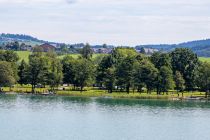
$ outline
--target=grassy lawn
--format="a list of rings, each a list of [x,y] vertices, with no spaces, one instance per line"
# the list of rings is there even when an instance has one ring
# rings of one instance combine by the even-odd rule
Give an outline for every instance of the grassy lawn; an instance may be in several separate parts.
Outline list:
[[[20,59],[19,60],[20,63],[23,59],[26,63],[27,62],[29,61],[29,55],[32,53],[28,51],[16,51],[16,52],[18,55]]]
[[[156,92],[152,92],[151,94],[144,93],[130,92],[130,94],[128,94],[124,92],[118,92],[108,93],[107,90],[101,90],[89,88],[85,88],[86,91],[81,92],[79,91],[73,91],[69,89],[66,88],[66,90],[60,90],[56,91],[56,94],[62,96],[70,96],[89,97],[103,97],[120,98],[124,98],[143,99],[167,99],[174,98],[178,97],[178,93],[177,95],[176,91],[170,91],[168,95],[167,94],[161,95],[157,95]],[[20,87],[22,86],[16,86],[12,88],[11,88],[11,92],[24,93],[30,93],[31,91],[31,87],[29,86]],[[194,96],[204,97],[206,93],[202,92],[184,92],[183,95],[183,97],[187,97]],[[36,88],[36,92],[39,93],[45,93],[50,88],[48,87],[44,88]],[[5,87],[4,89],[3,87],[3,91],[8,92],[10,91],[10,89],[9,87]],[[182,93],[179,93],[179,97],[182,97]]]
[[[210,62],[210,57],[199,57],[199,60],[203,62]]]

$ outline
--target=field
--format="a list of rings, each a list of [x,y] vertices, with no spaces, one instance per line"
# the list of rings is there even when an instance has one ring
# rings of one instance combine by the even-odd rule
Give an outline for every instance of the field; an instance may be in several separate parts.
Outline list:
[[[210,62],[210,57],[199,57],[199,60],[203,62]]]
[[[32,53],[28,51],[16,51],[16,52],[18,55],[20,59],[19,58],[19,62],[23,60],[26,62],[30,61],[29,60],[29,55]]]
[[[30,60],[28,59],[30,54],[32,53],[28,51],[16,51],[20,59],[19,61],[25,60],[27,62]],[[210,62],[210,57],[199,57],[199,60],[203,62]],[[78,58],[80,54],[68,54],[74,58]],[[98,56],[105,55],[103,54],[94,54],[93,57],[93,59],[97,58]],[[62,55],[57,57],[61,58],[59,59],[61,59],[66,55]]]
[[[18,55],[20,59],[19,60],[20,63],[23,59],[26,63],[27,62],[29,61],[29,55],[33,52],[25,51],[16,51],[16,52]],[[80,55],[81,54],[68,54],[74,58],[78,58]],[[93,59],[97,58],[99,56],[104,55],[106,54],[93,54]],[[60,55],[62,56],[58,56],[58,58],[62,59],[65,55]]]

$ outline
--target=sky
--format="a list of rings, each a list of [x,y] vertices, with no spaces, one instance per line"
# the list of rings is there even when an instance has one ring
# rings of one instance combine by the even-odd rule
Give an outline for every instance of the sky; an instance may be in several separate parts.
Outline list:
[[[31,35],[43,40],[68,43],[89,43],[94,45],[99,44],[126,45],[133,46],[143,44],[177,43],[194,40],[205,39],[210,38],[210,0],[0,0],[0,33],[10,33]]]

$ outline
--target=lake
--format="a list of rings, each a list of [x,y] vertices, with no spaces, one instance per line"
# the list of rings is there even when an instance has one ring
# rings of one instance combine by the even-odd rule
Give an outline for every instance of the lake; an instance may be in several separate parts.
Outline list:
[[[140,100],[91,98],[73,97],[43,96],[19,95],[0,95],[0,139],[3,140],[210,140],[210,102],[202,101],[178,101],[156,100]]]

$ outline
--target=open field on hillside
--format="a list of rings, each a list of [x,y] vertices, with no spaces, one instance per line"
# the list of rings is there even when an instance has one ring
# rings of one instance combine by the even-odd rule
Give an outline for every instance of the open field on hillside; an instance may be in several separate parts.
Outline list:
[[[19,62],[23,60],[26,62],[30,61],[29,60],[29,55],[33,52],[25,51],[16,51],[16,52],[18,55],[20,59],[19,58]],[[80,55],[81,54],[68,54],[74,58],[78,58]],[[106,54],[93,54],[93,59],[97,58],[99,56],[104,55]],[[58,56],[58,58],[62,59],[65,55],[60,55],[62,56]]]
[[[210,62],[210,57],[199,57],[199,61],[200,60],[203,62]]]
[[[32,53],[28,51],[16,51],[18,55],[20,58],[20,60],[18,61],[25,60],[27,63],[28,61],[29,55]],[[210,62],[210,57],[199,57],[199,61],[200,59],[202,62],[206,62],[204,61],[209,62]],[[78,58],[80,55],[81,54],[68,54],[74,58]],[[104,54],[93,54],[93,59],[99,57],[97,56],[106,55]],[[66,55],[62,55],[57,57],[61,58],[59,59],[61,59]]]
[[[19,58],[19,62],[23,60],[26,62],[30,61],[29,60],[29,55],[32,53],[28,51],[16,51],[16,52],[18,55],[20,59]]]

